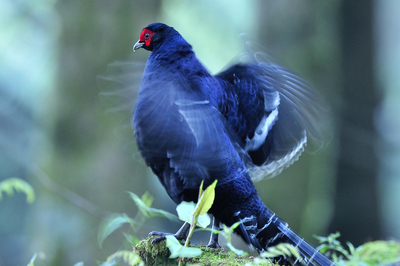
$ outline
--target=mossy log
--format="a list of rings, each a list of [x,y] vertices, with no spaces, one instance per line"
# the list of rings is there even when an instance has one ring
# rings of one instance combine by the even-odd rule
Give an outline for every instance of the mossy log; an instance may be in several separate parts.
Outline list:
[[[270,266],[275,265],[265,261],[260,264],[254,264],[254,257],[250,256],[239,256],[230,251],[228,251],[222,248],[218,248],[198,247],[202,249],[202,253],[200,256],[193,258],[188,258],[184,259],[185,265],[220,266],[235,266],[244,265],[247,263],[251,263],[251,265]],[[169,259],[170,252],[166,245],[164,240],[154,244],[150,243],[155,237],[150,237],[143,240],[134,248],[135,251],[141,258],[146,265],[178,265],[179,258]]]

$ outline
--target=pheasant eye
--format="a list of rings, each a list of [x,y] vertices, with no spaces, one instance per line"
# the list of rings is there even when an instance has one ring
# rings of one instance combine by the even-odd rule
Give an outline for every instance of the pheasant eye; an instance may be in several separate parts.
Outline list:
[[[148,29],[144,29],[141,34],[139,39],[140,41],[145,43],[145,46],[150,46],[151,44],[151,40],[154,33],[154,32]]]

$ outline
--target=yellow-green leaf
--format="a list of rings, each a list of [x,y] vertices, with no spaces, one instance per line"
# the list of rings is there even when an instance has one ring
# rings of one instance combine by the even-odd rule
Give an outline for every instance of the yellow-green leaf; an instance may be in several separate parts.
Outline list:
[[[201,196],[199,201],[198,202],[194,211],[193,216],[199,216],[204,214],[208,212],[212,205],[214,201],[215,197],[215,189],[217,182],[217,180],[215,180],[212,184],[207,187],[207,188]]]

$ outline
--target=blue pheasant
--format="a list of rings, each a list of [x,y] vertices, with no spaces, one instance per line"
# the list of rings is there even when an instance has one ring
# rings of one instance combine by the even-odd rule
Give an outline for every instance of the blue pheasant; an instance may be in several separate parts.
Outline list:
[[[243,222],[234,231],[249,244],[261,252],[272,246],[282,243],[290,243],[298,248],[303,258],[302,263],[309,265],[335,265],[331,261],[312,247],[290,229],[287,224],[266,207],[259,197],[251,178],[258,179],[264,176],[272,176],[277,174],[296,160],[304,149],[308,139],[322,141],[323,137],[319,126],[322,111],[319,94],[311,90],[304,81],[280,66],[264,62],[258,53],[247,53],[243,55],[243,63],[237,64],[216,75],[211,75],[196,57],[190,44],[173,28],[161,23],[153,23],[144,28],[133,50],[143,48],[151,52],[146,64],[132,121],[139,150],[147,164],[157,176],[171,198],[177,204],[186,201],[197,202],[200,183],[204,181],[205,187],[217,179],[216,196],[212,207],[209,212],[214,218],[213,226],[218,227],[220,222],[229,226],[238,221]],[[189,226],[185,223],[175,236],[181,239],[185,238]],[[282,262],[296,264],[301,262],[292,258],[279,258]],[[218,247],[217,235],[212,235],[209,246]],[[152,232],[160,236],[158,240],[164,237],[164,233]]]

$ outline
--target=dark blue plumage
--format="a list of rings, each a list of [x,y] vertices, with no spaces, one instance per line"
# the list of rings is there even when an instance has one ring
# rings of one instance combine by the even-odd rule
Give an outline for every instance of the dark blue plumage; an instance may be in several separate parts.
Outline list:
[[[261,251],[272,245],[282,242],[288,242],[298,247],[310,264],[333,265],[330,261],[316,251],[290,230],[285,223],[275,216],[260,200],[250,176],[274,175],[292,163],[302,152],[309,136],[320,140],[320,132],[317,126],[320,108],[317,102],[318,94],[312,92],[302,80],[279,66],[266,64],[257,59],[257,55],[247,56],[249,62],[238,64],[215,76],[211,75],[197,59],[190,46],[175,29],[160,23],[153,23],[144,29],[133,50],[141,48],[152,51],[146,64],[139,91],[137,103],[133,118],[133,125],[139,149],[147,164],[159,178],[166,191],[177,205],[182,201],[197,201],[199,185],[203,179],[206,187],[218,178],[215,200],[210,212],[217,220],[229,226],[238,221],[244,222],[235,231],[249,244]]]

